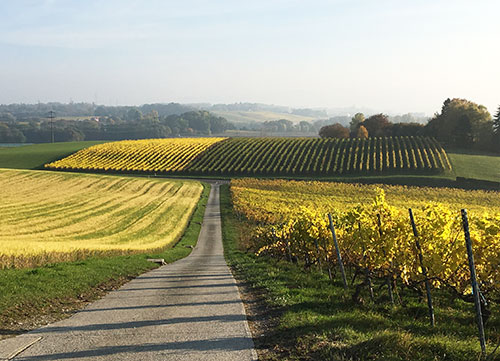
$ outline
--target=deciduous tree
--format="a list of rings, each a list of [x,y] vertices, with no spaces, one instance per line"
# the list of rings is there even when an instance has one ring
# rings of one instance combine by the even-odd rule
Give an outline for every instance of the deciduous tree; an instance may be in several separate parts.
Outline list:
[[[363,126],[367,129],[368,132],[371,137],[390,136],[391,134],[391,128],[392,124],[389,120],[388,116],[384,114],[380,113],[380,114],[373,115],[368,118],[363,122]]]
[[[325,126],[320,129],[319,133],[320,137],[325,138],[348,138],[350,133],[348,128],[341,125],[341,124],[337,123],[336,124],[330,125]]]
[[[444,102],[441,113],[434,116],[429,122],[426,127],[427,133],[448,145],[459,147],[470,147],[476,144],[488,145],[490,141],[493,130],[493,124],[491,116],[486,107],[464,99],[453,98],[455,99],[448,99]]]
[[[141,120],[143,116],[142,112],[138,109],[134,107],[135,108],[130,108],[127,112],[127,120],[134,121],[139,121]]]
[[[351,133],[355,133],[359,127],[359,125],[365,121],[365,117],[363,113],[356,113],[352,118],[350,123],[350,127]]]
[[[362,125],[360,125],[357,131],[356,137],[358,138],[367,139],[369,135],[369,134],[366,128]]]

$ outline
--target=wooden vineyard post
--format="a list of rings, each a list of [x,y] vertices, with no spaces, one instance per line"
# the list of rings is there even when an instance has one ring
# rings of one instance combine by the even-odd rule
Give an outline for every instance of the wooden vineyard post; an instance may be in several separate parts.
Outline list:
[[[290,241],[287,239],[285,240],[286,244],[288,257],[288,261],[291,262],[293,261],[292,256],[290,244]]]
[[[392,276],[390,273],[386,278],[386,282],[388,289],[388,293],[391,303],[391,304],[395,305],[392,287]],[[377,219],[379,231],[380,238],[382,239],[382,231],[381,218],[380,214],[377,214]],[[385,249],[383,247],[383,251],[384,257],[387,257]]]
[[[370,275],[370,271],[369,271],[368,267],[365,267],[365,276],[366,280],[369,290],[371,300],[374,302],[374,295],[373,288]],[[364,244],[362,247],[363,255],[363,259],[365,262],[366,264],[366,250]]]
[[[337,258],[338,261],[344,287],[344,289],[348,289],[346,288],[348,287],[344,268],[342,260],[338,243],[332,218],[331,214],[329,213],[328,212],[328,216],[330,227],[332,234],[334,245],[336,250]]]
[[[371,280],[370,272],[367,265],[366,265],[365,270],[365,276],[366,280],[369,290],[371,300],[374,301],[374,295],[373,288]],[[366,254],[366,250],[364,244],[362,245],[363,257],[363,261],[367,264]],[[358,228],[361,239],[361,222],[358,222]]]
[[[431,326],[435,326],[435,318],[431,295],[430,286],[428,278],[427,270],[423,262],[423,256],[421,246],[419,241],[419,237],[414,218],[413,213],[411,208],[409,208],[409,214],[417,249],[420,266],[425,280],[426,293],[427,297],[427,301],[429,312],[430,322]]]
[[[318,241],[315,237],[314,241],[316,249],[317,255],[318,268],[321,272],[322,265],[321,264],[321,256]]]
[[[330,281],[334,280],[333,279],[333,277],[331,269],[330,259],[328,255],[328,245],[326,239],[325,242],[324,246],[325,250],[325,261],[327,265],[327,268]]]
[[[469,266],[471,275],[471,281],[473,294],[476,313],[477,323],[479,334],[480,343],[483,356],[487,355],[486,354],[486,345],[484,328],[481,308],[480,297],[479,292],[480,292],[478,284],[477,279],[474,262],[472,247],[470,236],[468,218],[466,209],[462,209],[461,213],[466,245],[468,257]]]

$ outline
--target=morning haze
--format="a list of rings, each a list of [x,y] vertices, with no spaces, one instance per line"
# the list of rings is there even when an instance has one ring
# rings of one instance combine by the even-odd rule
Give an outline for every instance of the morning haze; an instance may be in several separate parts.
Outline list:
[[[393,0],[371,1],[224,1],[210,2],[197,0],[179,1],[68,1],[46,0],[5,2],[0,3],[0,104],[20,103],[84,101],[112,105],[129,105],[160,102],[194,103],[203,102],[216,103],[253,102],[301,107],[365,107],[387,113],[421,112],[430,115],[439,111],[445,98],[465,98],[484,105],[493,113],[498,104],[500,50],[497,44],[500,28],[497,17],[500,7],[497,1],[407,1]]]

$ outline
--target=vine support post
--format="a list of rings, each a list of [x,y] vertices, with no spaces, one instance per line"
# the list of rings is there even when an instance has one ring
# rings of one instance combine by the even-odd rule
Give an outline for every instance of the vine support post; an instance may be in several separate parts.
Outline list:
[[[316,238],[314,239],[317,255],[318,268],[321,272],[322,267],[321,262],[321,256],[318,241]]]
[[[427,270],[423,262],[423,256],[418,233],[415,222],[413,212],[411,208],[409,208],[409,215],[415,239],[416,246],[418,254],[419,261],[423,276],[424,276],[428,307],[429,311],[430,324],[434,327],[435,325],[435,318],[432,300],[429,280],[428,277]]]
[[[334,280],[333,279],[333,277],[331,269],[330,259],[328,255],[328,246],[325,239],[324,250],[325,248],[325,262],[327,266],[328,273],[330,281]]]
[[[287,238],[286,243],[288,258],[288,260],[291,264],[292,260],[292,256],[290,244],[290,242]]]
[[[328,217],[329,221],[330,229],[332,233],[332,236],[335,248],[338,262],[344,287],[344,289],[348,289],[347,281],[344,268],[342,259],[336,235],[335,228],[333,222],[332,217],[330,213],[328,213]]]
[[[470,268],[471,280],[473,294],[476,313],[476,319],[479,333],[479,337],[481,349],[483,357],[486,355],[486,345],[485,336],[479,292],[480,292],[477,280],[470,235],[468,218],[466,208],[461,210],[462,221],[464,232],[467,251],[469,267]]]
[[[392,274],[390,271],[388,276],[387,274],[386,281],[386,282],[388,289],[388,295],[392,305],[394,305],[395,304],[393,292],[392,287]],[[381,240],[383,235],[382,230],[381,217],[379,213],[377,215],[377,221],[379,230],[379,234]],[[384,248],[382,248],[383,250],[384,257],[387,257],[386,252]]]
[[[373,288],[370,275],[370,271],[369,271],[368,267],[365,267],[365,276],[367,284],[372,302],[374,302],[374,295]],[[362,248],[363,252],[363,258],[366,264],[366,250],[364,244]]]
[[[374,295],[373,288],[371,280],[370,271],[367,264],[366,249],[364,245],[362,243],[363,259],[365,263],[365,270],[364,268],[366,281],[369,291],[371,300],[374,302]],[[360,238],[360,240],[362,235],[361,228],[361,222],[358,222],[358,227]]]

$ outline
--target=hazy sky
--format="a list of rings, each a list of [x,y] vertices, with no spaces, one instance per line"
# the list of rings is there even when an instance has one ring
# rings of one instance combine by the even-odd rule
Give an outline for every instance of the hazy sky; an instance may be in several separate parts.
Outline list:
[[[463,97],[484,105],[493,113],[500,103],[500,1],[496,0],[310,0],[306,1],[266,0],[178,0],[81,0],[0,0],[0,103],[50,101],[94,101],[101,104],[137,104],[157,102],[208,102],[213,103],[256,102],[303,107],[342,107],[354,105],[389,112],[424,112],[430,115],[439,110],[446,97]]]

